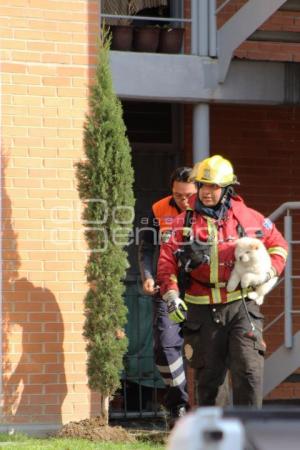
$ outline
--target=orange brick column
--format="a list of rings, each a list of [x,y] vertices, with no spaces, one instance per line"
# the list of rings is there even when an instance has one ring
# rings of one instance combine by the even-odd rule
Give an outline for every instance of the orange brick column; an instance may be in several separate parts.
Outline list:
[[[87,108],[88,89],[95,63],[96,37],[99,31],[99,0],[2,0],[0,6],[1,55],[2,135],[3,261],[3,355],[2,374],[3,378],[2,423],[44,423],[59,424],[88,417],[96,411],[97,403],[93,404],[87,384],[85,343],[82,336],[83,314],[83,300],[87,287],[85,283],[84,268],[86,256],[80,218],[80,203],[77,192],[74,165],[82,156],[84,119]]]

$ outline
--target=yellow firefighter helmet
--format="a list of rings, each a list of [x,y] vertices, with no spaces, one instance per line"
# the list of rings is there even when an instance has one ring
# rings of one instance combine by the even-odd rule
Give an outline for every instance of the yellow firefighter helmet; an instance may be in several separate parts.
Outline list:
[[[239,184],[233,170],[232,164],[226,159],[219,155],[214,155],[214,156],[207,158],[204,160],[195,164],[190,176],[190,180],[202,183],[211,184],[215,184],[224,187],[234,184]]]

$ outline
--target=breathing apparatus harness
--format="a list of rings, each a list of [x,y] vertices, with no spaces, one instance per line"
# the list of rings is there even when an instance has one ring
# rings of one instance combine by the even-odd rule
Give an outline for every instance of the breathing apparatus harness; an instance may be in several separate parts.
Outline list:
[[[183,240],[181,245],[174,254],[177,260],[179,268],[178,281],[180,289],[180,294],[181,298],[184,298],[185,290],[189,285],[191,277],[190,272],[203,263],[210,264],[210,244],[194,239],[192,232],[194,209],[188,208],[186,212],[183,229]]]
[[[181,268],[184,272],[189,273],[200,265],[204,263],[209,264],[210,260],[210,245],[205,242],[200,241],[193,238],[192,231],[193,217],[194,211],[191,209],[187,209],[184,223],[183,232],[183,241],[181,247],[174,253],[177,259]]]
[[[202,264],[210,264],[210,256],[211,244],[206,242],[200,241],[194,238],[192,234],[192,227],[194,210],[187,208],[186,212],[183,230],[183,241],[181,246],[175,253],[176,256],[182,271],[186,273],[190,272]],[[195,210],[200,213],[211,217],[218,220],[222,220],[226,212],[230,205],[230,199],[234,191],[232,186],[224,187],[220,202],[214,208],[206,207],[200,201],[198,197],[197,197]],[[202,183],[197,182],[198,193]],[[207,287],[213,287],[212,285]]]

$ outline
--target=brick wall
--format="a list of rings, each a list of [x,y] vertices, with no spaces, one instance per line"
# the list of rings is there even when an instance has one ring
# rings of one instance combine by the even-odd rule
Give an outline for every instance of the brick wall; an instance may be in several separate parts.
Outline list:
[[[77,195],[74,164],[81,156],[84,115],[87,110],[87,87],[90,81],[95,60],[95,45],[99,22],[99,0],[2,0],[0,6],[1,48],[2,132],[3,221],[4,226],[3,245],[4,272],[3,295],[3,422],[15,422],[60,423],[87,417],[95,410],[97,397],[93,403],[87,386],[85,344],[82,337],[83,311],[83,298],[87,288],[84,278],[85,250],[80,224],[80,202]]]
[[[265,106],[211,105],[211,153],[219,153],[228,158],[232,161],[241,184],[238,191],[244,198],[248,205],[268,215],[284,202],[291,201],[299,201],[300,195],[299,175],[300,171],[300,157],[299,153],[300,141],[300,108],[286,106]],[[266,325],[283,311],[283,284],[274,290],[267,298],[263,309]],[[283,343],[283,319],[280,320],[265,333],[265,338],[269,352],[273,351]],[[269,394],[268,399],[289,398],[300,398],[299,383],[285,383]],[[293,252],[294,275],[300,275],[300,245],[295,245]],[[300,280],[294,280],[293,309],[300,309]],[[300,212],[294,212],[294,240],[300,240]],[[294,332],[299,331],[300,327],[299,316],[295,315],[294,320]],[[282,220],[275,224],[282,230]]]
[[[191,51],[191,24],[189,23],[185,23],[184,26],[185,30],[184,37],[184,53],[189,54]],[[184,3],[184,13],[183,11],[184,18],[189,19],[191,18],[191,0],[185,0]]]

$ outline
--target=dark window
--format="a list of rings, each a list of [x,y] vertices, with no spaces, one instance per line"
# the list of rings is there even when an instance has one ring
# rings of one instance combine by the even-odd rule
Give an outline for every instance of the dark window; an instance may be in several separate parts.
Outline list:
[[[124,120],[126,126],[129,140],[132,143],[158,143],[163,144],[172,142],[172,108],[170,103],[123,102]]]

